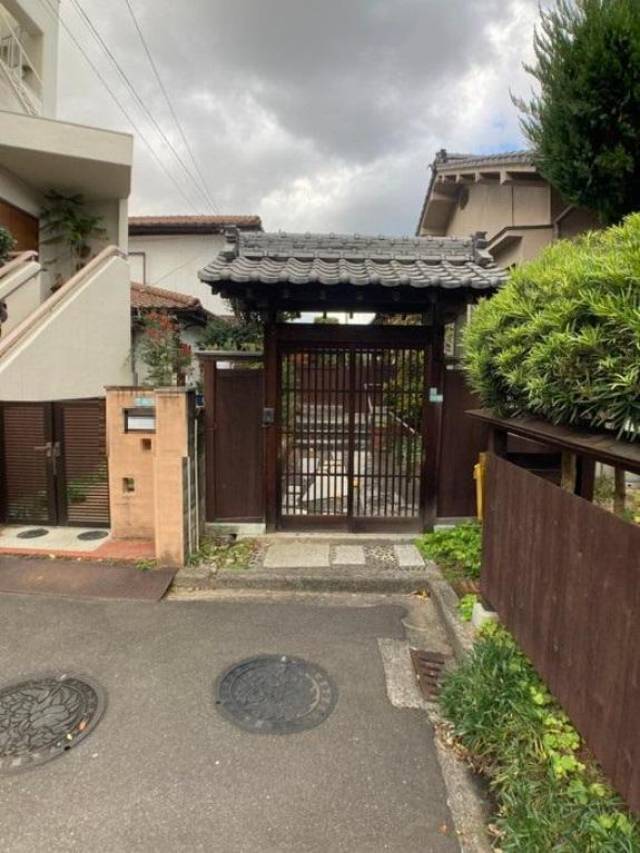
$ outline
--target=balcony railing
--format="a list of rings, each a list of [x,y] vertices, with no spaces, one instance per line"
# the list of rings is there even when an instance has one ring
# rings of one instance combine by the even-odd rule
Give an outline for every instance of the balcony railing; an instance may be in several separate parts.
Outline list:
[[[0,38],[0,77],[4,77],[19,102],[26,113],[32,115],[40,115],[42,108],[41,96],[42,88],[42,81],[21,40],[18,32],[2,5],[0,5],[0,30],[4,33]]]

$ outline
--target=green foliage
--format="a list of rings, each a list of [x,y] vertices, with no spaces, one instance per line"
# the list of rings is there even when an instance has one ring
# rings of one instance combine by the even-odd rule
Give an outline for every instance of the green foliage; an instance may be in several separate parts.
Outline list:
[[[536,60],[533,66],[524,66],[539,84],[539,92],[528,102],[515,100],[523,112],[522,125],[535,150],[540,171],[568,201],[595,210],[604,224],[613,224],[638,208],[640,193],[640,148],[637,143],[640,123],[640,3],[636,0],[556,0],[554,6],[541,12],[541,24],[536,33],[534,43]]]
[[[493,298],[481,303],[474,312],[465,335],[465,366],[471,384],[485,403],[503,417],[531,413],[551,421],[596,429],[603,428],[615,429],[620,436],[632,437],[640,427],[640,214],[629,216],[622,225],[585,236],[574,242],[560,241],[548,247],[537,259],[514,270],[507,285]]]
[[[10,254],[16,248],[16,242],[13,236],[9,230],[3,226],[0,226],[0,265],[6,263]]]
[[[503,851],[574,851],[578,853],[598,853],[640,850],[640,827],[627,811],[621,799],[612,791],[594,764],[585,754],[580,737],[507,631],[495,623],[489,623],[483,629],[472,653],[458,669],[446,677],[440,696],[442,710],[453,725],[455,735],[476,768],[488,776],[496,800],[497,814],[493,822],[496,849]]]
[[[240,318],[227,318],[215,316],[209,320],[199,342],[202,349],[211,349],[242,352],[252,352],[261,351],[263,344],[263,325],[259,320],[251,318],[245,321]]]
[[[256,549],[256,543],[252,540],[244,540],[237,542],[221,538],[214,538],[202,540],[199,550],[190,556],[188,565],[208,565],[217,570],[239,570],[248,568],[251,562]]]
[[[467,522],[451,528],[440,530],[425,534],[417,540],[417,547],[425,558],[432,560],[438,564],[448,578],[452,579],[454,575],[474,579],[479,578],[481,566],[482,530],[481,525],[476,522]]]
[[[84,207],[84,198],[81,194],[69,195],[52,190],[45,197],[48,205],[41,211],[40,219],[43,236],[42,243],[46,245],[56,245],[62,248],[66,257],[70,259],[73,273],[80,270],[89,259],[92,241],[104,241],[107,233],[103,225],[103,217],[87,214]],[[54,262],[60,260],[57,256],[48,262]]]
[[[192,362],[192,352],[188,344],[182,343],[180,336],[180,328],[178,322],[171,316],[158,312],[150,312],[143,320],[144,331],[140,346],[140,355],[148,370],[148,381],[155,387],[170,386],[176,384],[183,384]]]
[[[472,618],[474,608],[479,599],[477,594],[465,594],[458,602],[458,612],[463,622],[470,622]]]

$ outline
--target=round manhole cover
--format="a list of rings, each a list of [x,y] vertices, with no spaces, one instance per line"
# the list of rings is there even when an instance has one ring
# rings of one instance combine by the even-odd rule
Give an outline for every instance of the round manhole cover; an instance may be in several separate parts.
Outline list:
[[[91,732],[102,716],[105,705],[105,695],[103,689],[84,677],[78,678],[64,675],[38,677],[0,688],[0,774],[11,774],[45,763],[75,746]]]
[[[48,535],[49,530],[42,528],[34,528],[25,530],[17,534],[17,537],[21,539],[30,539],[39,538]]]
[[[78,540],[85,541],[99,540],[105,538],[109,535],[107,530],[91,530],[89,531],[83,532],[78,535]]]
[[[251,732],[270,734],[289,734],[313,728],[323,722],[333,712],[337,699],[337,690],[324,670],[318,666],[298,658],[280,655],[265,655],[243,661],[235,665],[222,674],[218,680],[216,690],[216,704],[222,714],[235,724]]]

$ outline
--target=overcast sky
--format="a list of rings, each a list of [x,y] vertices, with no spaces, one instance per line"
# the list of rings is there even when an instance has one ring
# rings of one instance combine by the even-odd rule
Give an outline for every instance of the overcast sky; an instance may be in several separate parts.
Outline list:
[[[489,152],[518,148],[523,144],[508,87],[522,95],[531,85],[520,64],[531,56],[532,29],[537,18],[537,0],[180,0],[131,0],[219,213],[259,213],[267,229],[402,234],[413,234],[429,177],[429,165],[437,150]],[[70,0],[62,0],[62,15],[174,176],[182,191],[165,175],[137,136],[131,213],[144,214],[210,212],[95,43]],[[190,165],[123,0],[79,0],[154,116]],[[59,118],[122,130],[133,130],[62,28],[60,53]]]

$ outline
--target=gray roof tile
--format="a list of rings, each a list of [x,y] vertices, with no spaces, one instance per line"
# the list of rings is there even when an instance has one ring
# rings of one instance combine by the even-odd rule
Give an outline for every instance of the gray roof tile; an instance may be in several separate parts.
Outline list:
[[[319,283],[324,285],[347,284],[355,286],[378,285],[387,287],[410,286],[416,288],[428,287],[490,289],[500,286],[506,279],[506,272],[495,265],[480,238],[421,237],[417,238],[367,237],[355,235],[243,232],[234,230],[227,233],[227,247],[198,274],[204,282],[214,285],[226,282],[240,283],[297,284]]]

